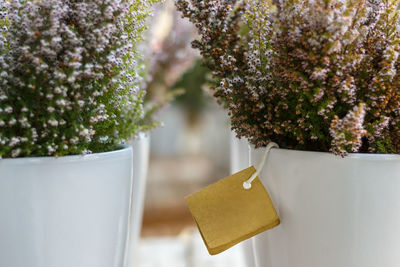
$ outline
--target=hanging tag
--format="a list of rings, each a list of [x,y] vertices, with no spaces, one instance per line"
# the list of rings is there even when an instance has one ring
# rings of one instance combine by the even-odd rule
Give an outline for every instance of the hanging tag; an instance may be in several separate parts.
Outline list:
[[[218,254],[239,243],[260,233],[279,225],[280,221],[269,195],[257,176],[251,183],[251,188],[245,189],[243,185],[256,171],[254,167],[251,167],[221,180],[186,198],[187,203],[196,223],[207,248],[211,255]]]

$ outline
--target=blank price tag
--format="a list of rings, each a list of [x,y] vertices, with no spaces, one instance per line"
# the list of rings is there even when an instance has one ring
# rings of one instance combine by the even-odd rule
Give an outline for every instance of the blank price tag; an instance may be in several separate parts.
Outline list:
[[[258,177],[252,183],[251,188],[247,190],[243,188],[243,183],[256,171],[254,167],[251,167],[217,182],[186,198],[186,201],[197,225],[207,248],[211,255],[218,254],[239,243],[260,233],[279,225],[280,221],[272,202],[267,192]]]

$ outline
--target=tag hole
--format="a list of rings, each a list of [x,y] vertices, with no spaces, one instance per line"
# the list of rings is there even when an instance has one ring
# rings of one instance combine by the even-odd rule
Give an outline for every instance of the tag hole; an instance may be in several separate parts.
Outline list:
[[[252,186],[250,185],[252,184],[246,181],[243,183],[243,188],[247,190],[251,189]]]

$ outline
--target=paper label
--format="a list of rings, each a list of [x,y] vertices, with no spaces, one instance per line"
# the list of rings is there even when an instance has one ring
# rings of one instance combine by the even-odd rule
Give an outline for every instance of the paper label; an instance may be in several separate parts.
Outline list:
[[[269,195],[258,177],[252,183],[251,189],[247,190],[243,188],[243,182],[250,178],[252,174],[256,171],[254,167],[251,167],[242,171],[225,178],[216,183],[205,188],[198,192],[187,197],[186,201],[208,250],[211,255],[218,254],[239,243],[260,233],[279,225],[280,221]]]

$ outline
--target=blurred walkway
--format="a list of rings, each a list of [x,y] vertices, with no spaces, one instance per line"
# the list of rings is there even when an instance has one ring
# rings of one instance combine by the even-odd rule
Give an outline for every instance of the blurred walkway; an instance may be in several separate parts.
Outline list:
[[[198,233],[197,229],[192,229],[187,231],[176,237],[155,237],[143,238],[139,246],[139,252],[138,267],[245,267],[243,251],[240,246],[236,246],[218,255],[212,256],[209,255],[203,242],[200,235]]]

